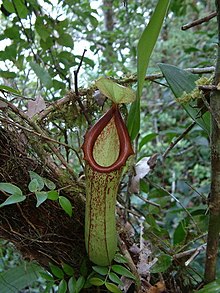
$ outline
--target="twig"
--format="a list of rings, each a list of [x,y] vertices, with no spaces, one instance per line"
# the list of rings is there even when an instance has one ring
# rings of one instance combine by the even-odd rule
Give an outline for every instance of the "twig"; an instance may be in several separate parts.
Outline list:
[[[38,125],[32,120],[22,111],[12,104],[5,99],[4,100],[1,96],[0,99],[0,100],[4,101],[12,111],[18,115],[25,121],[38,133],[43,136],[46,136],[44,132],[40,126]],[[48,146],[66,168],[75,180],[77,180],[76,176],[73,170],[67,163],[62,155],[54,146],[52,142],[48,141]]]
[[[185,266],[188,266],[197,256],[201,251],[206,249],[207,244],[204,244],[202,245],[195,250],[195,251],[189,259],[185,262]]]
[[[192,22],[182,26],[181,28],[182,30],[186,30],[190,28],[194,27],[201,24],[205,22],[207,22],[211,19],[217,16],[217,12],[213,12],[207,16],[204,17],[196,20]]]
[[[199,251],[205,249],[206,245],[206,244],[207,243],[203,244],[197,248],[192,249],[178,253],[174,255],[173,256],[174,259],[179,259],[184,258],[184,257],[193,255],[195,252],[199,250]]]
[[[171,142],[171,143],[164,153],[163,152],[162,159],[165,160],[168,154],[175,146],[181,139],[185,137],[185,136],[196,124],[196,122],[193,122],[193,123],[189,125],[179,137],[173,142]]]
[[[146,203],[154,206],[160,209],[161,209],[160,205],[149,200],[145,199],[142,195],[139,194],[135,194],[135,196],[136,196],[142,200]]]
[[[165,192],[166,193],[178,203],[183,209],[189,217],[199,232],[200,234],[201,232],[197,224],[192,216],[185,206],[182,204],[180,200],[176,198],[176,196],[172,194],[164,188],[161,186],[157,185],[157,184],[152,182],[149,178],[146,178],[146,180],[156,188],[161,190]]]
[[[140,277],[136,267],[131,257],[126,245],[123,240],[119,237],[119,246],[122,253],[126,258],[128,261],[128,265],[131,271],[136,278],[136,288],[137,292],[141,292],[138,290],[140,290],[141,284]]]
[[[76,98],[81,109],[87,121],[88,125],[91,125],[91,121],[85,108],[80,98],[78,88],[78,74],[80,69],[82,65],[83,59],[86,52],[86,50],[85,48],[83,53],[79,64],[77,70],[74,71],[74,76],[75,90]]]

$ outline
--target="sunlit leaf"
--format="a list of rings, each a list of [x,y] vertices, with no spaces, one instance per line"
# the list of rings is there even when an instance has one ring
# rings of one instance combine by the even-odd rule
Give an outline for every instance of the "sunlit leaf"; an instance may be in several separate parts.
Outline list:
[[[122,292],[116,285],[112,283],[106,282],[105,285],[108,290],[110,291],[108,292],[118,293],[122,293]]]
[[[58,288],[58,293],[66,293],[67,291],[67,283],[64,279],[60,281]]]
[[[95,286],[102,286],[104,284],[104,280],[101,279],[97,277],[94,277],[89,279],[89,283]]]
[[[130,88],[125,87],[119,84],[118,84],[111,80],[103,77],[102,77],[98,79],[95,84],[102,93],[103,94],[117,104],[120,103],[130,103],[134,101],[135,99],[135,92]]]
[[[19,91],[15,90],[15,89],[5,85],[0,85],[0,90],[6,91],[10,93],[19,95],[21,93]]]
[[[4,182],[0,183],[0,190],[13,195],[22,195],[22,190],[16,186],[10,183],[2,183]]]
[[[9,196],[0,206],[1,207],[8,205],[9,205],[21,202],[25,200],[26,198],[27,197],[23,195],[19,195],[16,194]]]
[[[113,265],[112,268],[113,271],[118,274],[132,279],[135,279],[135,276],[126,268],[120,265]]]
[[[38,207],[44,202],[47,200],[48,196],[47,192],[41,191],[37,191],[36,190],[35,195],[37,199],[37,202],[36,207]]]

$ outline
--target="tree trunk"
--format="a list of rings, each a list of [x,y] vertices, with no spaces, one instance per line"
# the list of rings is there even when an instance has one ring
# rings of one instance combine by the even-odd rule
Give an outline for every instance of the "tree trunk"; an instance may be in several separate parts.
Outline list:
[[[215,280],[216,274],[216,267],[219,244],[220,220],[220,130],[218,127],[216,119],[220,122],[220,91],[216,90],[212,95],[210,101],[210,105],[212,112],[216,115],[212,115],[212,120],[211,149],[211,192],[209,206],[210,215],[209,222],[208,232],[207,247],[206,257],[205,274],[205,282],[208,283]],[[220,48],[218,45],[218,52],[216,68],[215,75],[215,85],[218,85],[220,81]],[[218,28],[219,34],[219,42],[220,40],[220,0],[216,0]]]

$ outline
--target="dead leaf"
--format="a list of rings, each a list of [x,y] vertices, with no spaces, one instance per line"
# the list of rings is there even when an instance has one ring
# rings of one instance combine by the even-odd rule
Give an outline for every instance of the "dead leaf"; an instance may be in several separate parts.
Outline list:
[[[27,116],[30,118],[32,118],[34,115],[39,113],[46,108],[46,105],[44,100],[43,97],[39,96],[37,96],[35,101],[29,101],[28,104]]]
[[[136,175],[132,177],[131,181],[130,190],[131,193],[138,193],[139,191],[139,185],[140,179],[144,178],[150,171],[151,170],[149,164],[148,166],[148,162],[150,158],[151,157],[144,157],[137,163],[135,167],[135,171]]]

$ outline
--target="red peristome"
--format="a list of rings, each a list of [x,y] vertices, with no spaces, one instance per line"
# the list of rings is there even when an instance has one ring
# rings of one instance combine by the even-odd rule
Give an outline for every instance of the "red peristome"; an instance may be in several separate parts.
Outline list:
[[[126,161],[130,155],[134,154],[129,135],[125,124],[123,120],[117,105],[113,103],[113,105],[92,127],[86,134],[82,148],[84,152],[84,158],[92,168],[94,170],[101,173],[108,173],[119,169],[126,164]],[[93,155],[93,149],[97,138],[112,118],[114,118],[115,123],[119,139],[120,145],[120,150],[118,158],[112,165],[105,167],[100,165],[95,162]]]

